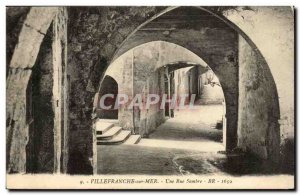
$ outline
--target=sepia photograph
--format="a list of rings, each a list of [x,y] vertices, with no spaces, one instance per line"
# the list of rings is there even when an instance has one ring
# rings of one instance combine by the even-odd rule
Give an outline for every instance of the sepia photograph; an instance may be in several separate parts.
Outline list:
[[[12,6],[6,5],[6,103],[6,186],[7,190],[30,189],[140,190],[296,190],[295,110],[296,104],[295,7],[291,5],[279,6],[125,6],[116,5],[104,6]]]

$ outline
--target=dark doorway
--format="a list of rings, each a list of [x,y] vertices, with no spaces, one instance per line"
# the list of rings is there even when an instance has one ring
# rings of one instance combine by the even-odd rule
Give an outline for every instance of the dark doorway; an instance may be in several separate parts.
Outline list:
[[[111,77],[107,75],[102,82],[99,94],[99,100],[98,104],[97,111],[98,118],[103,119],[118,119],[118,108],[115,109],[116,100],[118,92],[118,83]],[[100,100],[102,96],[106,95],[107,94],[111,94],[114,96],[112,97],[106,97],[104,100],[104,105],[107,106],[111,106],[111,108],[107,109],[105,109],[101,108],[100,104]]]
[[[167,94],[167,100],[170,101],[172,98],[173,93],[174,95],[174,73],[172,72],[169,73],[164,75],[165,94]],[[174,117],[174,110],[171,106],[171,103],[169,102],[166,102],[165,105],[165,116],[170,118]]]

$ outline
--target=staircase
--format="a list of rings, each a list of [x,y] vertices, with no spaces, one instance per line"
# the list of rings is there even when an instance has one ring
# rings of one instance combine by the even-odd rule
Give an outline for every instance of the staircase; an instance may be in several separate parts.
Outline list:
[[[131,135],[131,131],[127,130],[123,130],[122,127],[118,126],[117,123],[110,121],[101,120],[97,120],[95,126],[96,131],[97,145],[110,145],[129,144],[136,144],[140,142],[141,136],[139,135]]]

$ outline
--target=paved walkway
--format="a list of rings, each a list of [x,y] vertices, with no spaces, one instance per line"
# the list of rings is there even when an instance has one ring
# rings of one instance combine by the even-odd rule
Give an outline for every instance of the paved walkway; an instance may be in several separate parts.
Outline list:
[[[222,130],[212,129],[211,126],[215,125],[217,121],[222,119],[222,109],[223,109],[221,105],[208,105],[206,106],[197,106],[195,110],[185,110],[175,111],[175,117],[167,120],[164,124],[160,125],[151,135],[150,133],[150,139],[143,139],[139,145],[150,146],[155,146],[180,149],[195,150],[205,152],[216,152],[225,149],[222,145]]]
[[[221,119],[223,106],[219,105],[217,106],[199,106],[198,109],[192,111],[186,110],[176,111],[174,118],[168,120],[163,124],[157,128],[155,132],[151,134],[149,138],[142,139],[140,143],[136,145],[99,146],[98,147],[98,174],[140,174],[163,175],[200,174],[198,173],[212,173],[221,172],[211,163],[217,158],[223,158],[225,156],[216,152],[224,149],[221,142],[222,138],[222,130],[210,129],[211,124]]]
[[[217,152],[224,150],[222,143],[222,130],[211,129],[211,124],[219,120],[222,114],[222,106],[200,106],[199,109],[192,111],[185,111],[175,112],[175,118],[170,119],[160,126],[151,134],[149,138],[143,138],[139,144],[135,145],[126,145],[98,146],[98,174],[125,174],[162,175],[188,175],[192,174],[197,175],[209,174],[218,175],[244,176],[251,175],[259,176],[269,175],[276,178],[276,174],[280,174],[275,167],[252,156],[248,155],[231,155],[227,156]]]

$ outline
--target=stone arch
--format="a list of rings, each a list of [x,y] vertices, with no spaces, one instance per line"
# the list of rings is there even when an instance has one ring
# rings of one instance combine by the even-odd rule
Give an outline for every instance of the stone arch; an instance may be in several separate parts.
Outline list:
[[[137,31],[129,37],[126,40],[119,49],[113,58],[113,60],[126,51],[137,46],[148,42],[157,41],[161,41],[170,42],[185,48],[199,56],[208,64],[218,77],[223,88],[225,99],[230,101],[226,101],[226,105],[228,116],[227,131],[228,129],[227,137],[232,140],[228,142],[227,148],[230,150],[237,146],[237,124],[238,102],[238,55],[237,51],[238,45],[238,36],[236,32],[224,24],[216,33],[223,36],[215,36],[211,33],[207,33],[203,38],[199,39],[196,30],[180,31],[174,32],[174,36],[172,38],[172,32],[170,36],[166,36],[162,33],[158,33],[152,30],[149,34],[147,31]],[[211,44],[213,40],[215,44]],[[209,48],[204,49],[205,47]]]
[[[278,137],[278,122],[274,122],[280,117],[280,125],[282,136],[291,136],[293,139],[293,130],[294,126],[293,121],[294,109],[291,94],[285,95],[285,86],[292,85],[293,73],[289,67],[288,71],[277,65],[283,61],[277,59],[281,57],[274,57],[264,48],[255,35],[263,33],[255,33],[242,25],[248,21],[240,21],[234,19],[220,11],[218,7],[197,7],[197,9],[202,10],[225,22],[232,29],[237,32],[242,44],[239,46],[253,55],[254,60],[250,60],[244,56],[238,56],[243,58],[243,64],[258,64],[258,66],[250,66],[262,73],[251,79],[255,82],[247,83],[242,83],[244,92],[249,89],[251,93],[260,93],[264,95],[271,94],[267,99],[273,99],[271,104],[268,107],[276,114],[263,116],[272,119],[269,125],[272,126],[273,131],[263,131],[264,135],[258,134],[250,135],[255,137],[255,143],[249,143],[245,137],[239,141],[240,145],[253,152],[264,158],[269,158],[278,154],[278,140],[272,143],[267,139],[257,140],[256,137],[261,137],[266,138],[270,136]],[[7,100],[7,169],[13,172],[24,172],[24,167],[25,157],[23,152],[26,144],[26,122],[21,117],[25,115],[26,105],[23,101],[26,87],[31,73],[31,68],[35,61],[37,53],[31,48],[39,48],[40,43],[56,12],[57,8],[53,7],[52,8],[31,8],[25,23],[23,24],[20,39],[20,44],[17,45],[8,69],[6,98]],[[99,64],[86,66],[90,70],[89,78],[77,76],[75,79],[81,88],[83,97],[87,97],[83,105],[79,104],[75,111],[84,110],[87,112],[78,117],[87,121],[84,129],[91,126],[92,98],[95,92],[94,88],[99,84],[99,75],[104,74],[104,70],[113,59],[122,52],[122,48],[129,40],[133,36],[143,27],[154,20],[173,10],[179,9],[178,7],[160,8],[152,8],[148,10],[139,10],[136,7],[137,14],[128,19],[136,22],[128,22],[128,27],[121,26],[110,38],[104,34],[93,38],[103,41],[109,38],[109,42],[101,41],[101,49],[97,48],[93,55],[88,55],[87,60],[81,63],[85,65],[91,62],[100,61]],[[78,149],[78,151],[85,155],[83,156],[89,167],[91,164],[89,159],[92,155],[90,141],[85,141],[80,142],[76,139],[70,141],[76,145],[83,145],[87,147]],[[272,90],[264,92],[259,88],[261,83],[268,83],[269,87]],[[76,137],[83,134],[83,131],[73,131],[79,134],[73,133],[71,137]],[[82,78],[87,80],[87,88],[85,84],[80,83]],[[280,98],[280,105],[279,105],[276,87],[278,89]],[[93,133],[88,132],[86,137],[91,138]],[[262,16],[260,20],[268,21],[267,17]],[[268,46],[281,48],[281,46],[270,44]],[[294,56],[288,58],[289,63],[293,61]],[[264,33],[264,37],[273,37],[268,34]],[[281,79],[280,75],[284,73],[285,79]],[[273,17],[272,12],[268,12],[267,15]],[[70,58],[74,57],[70,48]],[[259,145],[259,148],[253,148],[254,144]],[[131,8],[124,8],[126,13]],[[229,11],[235,8],[224,8]],[[282,35],[278,32],[276,30],[275,35]],[[250,103],[254,99],[246,99]],[[248,132],[243,132],[239,130],[241,135]],[[257,9],[273,9],[273,8],[259,8]],[[76,49],[81,50],[80,44]],[[254,106],[264,104],[260,102]],[[278,19],[281,21],[287,16]],[[272,23],[272,28],[277,25]],[[73,170],[78,170],[79,165]],[[70,39],[69,42],[77,42]],[[144,13],[139,16],[138,12]],[[290,13],[288,18],[293,17]],[[85,171],[79,170],[80,174]],[[290,27],[283,30],[290,30]],[[283,59],[287,59],[286,54]],[[228,59],[233,59],[230,55]],[[281,116],[279,116],[279,106]],[[72,126],[76,128],[76,123]],[[28,34],[32,36],[23,36]],[[273,62],[278,60],[277,64]],[[250,78],[251,74],[246,76]],[[20,143],[15,140],[21,140]],[[266,59],[270,66],[266,63]],[[275,86],[274,77],[276,82]]]
[[[112,58],[112,61],[126,51],[144,43],[154,41],[165,41],[175,43],[188,49],[198,55],[200,55],[203,60],[207,62],[218,76],[221,82],[229,78],[235,77],[235,81],[222,86],[224,90],[225,99],[234,99],[235,101],[234,106],[227,101],[226,103],[227,113],[235,113],[235,116],[231,116],[233,123],[227,123],[227,130],[232,129],[227,136],[233,138],[233,141],[228,143],[228,149],[232,149],[238,146],[243,148],[248,151],[254,153],[263,158],[278,160],[279,150],[279,138],[280,136],[278,124],[279,114],[278,98],[276,86],[268,65],[261,53],[252,40],[235,24],[231,22],[219,12],[210,7],[196,7],[196,9],[212,16],[217,21],[224,24],[224,28],[229,31],[222,34],[229,37],[233,36],[236,41],[234,46],[230,42],[224,43],[224,36],[219,36],[220,39],[214,41],[220,45],[215,46],[215,50],[210,48],[204,49],[208,44],[205,39],[199,40],[199,37],[195,36],[196,31],[182,33],[172,37],[173,32],[164,34],[155,32],[149,33],[142,32],[147,25],[168,13],[181,8],[173,7],[165,10],[155,16],[142,24],[127,37],[118,48]],[[275,100],[268,106],[273,108],[275,114],[266,114],[266,118],[272,118],[272,122],[268,125],[272,126],[271,130],[265,129],[255,135],[250,133],[250,137],[256,141],[250,141],[247,134],[249,133],[237,125],[238,117],[238,112],[242,115],[246,115],[240,108],[238,111],[239,93],[238,86],[239,68],[239,61],[242,60],[246,64],[251,63],[245,59],[241,59],[243,56],[238,51],[243,50],[252,56],[253,60],[263,72],[263,80],[264,86],[270,86],[271,89],[268,94],[264,93],[264,96]],[[261,134],[264,138],[263,140],[258,140],[256,136]],[[262,102],[254,103],[258,108],[260,107],[256,105],[264,106]],[[243,138],[238,140],[237,136],[237,131],[239,131],[239,136]],[[247,99],[245,104],[249,104],[252,100]],[[184,40],[184,35],[190,39],[188,41]],[[222,71],[226,66],[227,73]],[[240,83],[241,85],[245,85],[245,83]],[[254,147],[254,145],[259,145],[258,147]],[[224,52],[220,56],[220,52]],[[149,36],[142,36],[146,34]],[[233,109],[232,110],[228,112],[229,109]]]
[[[6,103],[7,108],[6,112],[7,145],[6,151],[7,155],[7,171],[12,172],[25,173],[26,171],[26,147],[28,143],[29,135],[29,125],[27,120],[26,122],[26,109],[28,109],[26,94],[28,86],[28,83],[32,73],[32,69],[36,62],[40,49],[40,47],[45,37],[50,26],[54,22],[54,28],[53,32],[57,33],[54,38],[54,43],[56,43],[62,38],[57,36],[59,30],[64,29],[64,27],[57,27],[62,24],[58,22],[58,15],[63,16],[65,13],[64,8],[50,7],[31,7],[24,21],[9,65],[7,78],[6,95],[7,102]],[[55,157],[54,162],[54,172],[60,172],[60,144],[58,144],[55,152],[54,153]],[[56,52],[59,52],[59,47],[56,47],[57,51],[54,51],[53,63],[59,69],[62,62]],[[62,140],[57,140],[55,141],[59,142]],[[66,43],[62,41],[61,43]],[[63,22],[64,20],[59,21]]]
[[[145,86],[148,78],[152,76],[154,72],[160,71],[166,66],[170,67],[170,71],[171,71],[185,67],[201,67],[204,69],[208,67],[209,65],[197,55],[189,50],[179,45],[170,42],[162,41],[155,41],[151,42],[148,42],[135,47],[122,54],[119,58],[115,59],[109,66],[104,74],[112,77],[116,79],[119,84],[121,89],[127,87],[122,85],[122,81],[124,80],[124,73],[122,73],[125,69],[129,71],[129,75],[132,71],[134,75],[136,70],[131,70],[132,68],[136,69],[140,69],[138,77],[139,84],[134,87],[134,91],[138,93],[142,93],[142,90]],[[132,92],[132,88],[124,91],[130,94]],[[95,101],[96,104],[99,100],[100,96],[97,94],[98,100]],[[102,88],[103,79],[99,87]],[[122,121],[118,121],[122,125]],[[133,83],[131,81],[129,84]],[[94,105],[95,110],[96,105]],[[226,137],[223,139],[226,140]]]
[[[153,42],[148,42],[135,47],[131,49],[124,53],[116,59],[113,60],[104,73],[104,77],[100,81],[98,92],[100,90],[104,80],[108,76],[114,78],[120,86],[120,84],[123,76],[119,74],[125,68],[124,64],[129,60],[129,64],[134,62],[130,61],[134,52],[138,52],[136,55],[140,55],[139,52],[142,52],[148,47],[152,48],[152,50],[150,49],[148,53],[150,56],[146,57],[146,61],[155,59],[157,62],[156,64],[152,63],[147,64],[142,67],[146,69],[144,78],[146,78],[156,71],[164,66],[168,65],[181,63],[183,62],[192,66],[197,66],[208,67],[207,63],[194,53],[183,47],[179,45],[170,42],[162,41],[151,41]],[[100,96],[96,94],[95,101],[93,106],[95,111],[96,105]],[[166,47],[168,50],[172,50],[172,55],[166,51]],[[176,68],[181,68],[180,65]]]
[[[172,49],[172,54],[176,53],[175,54],[174,57],[170,57],[171,55],[170,53],[166,52],[163,53],[163,55],[160,55],[159,63],[154,68],[152,63],[150,68],[154,71],[168,64],[174,64],[182,62],[184,62],[191,65],[199,65],[204,67],[208,66],[206,62],[197,55],[191,51],[177,44],[165,41],[152,41],[150,42],[144,43],[135,47],[131,49],[130,49],[132,53],[133,50],[137,50],[141,51],[144,47],[148,47],[150,46],[157,49],[157,53],[155,54],[152,53],[151,55],[156,55],[160,49],[160,53],[163,49],[161,48],[167,48]],[[112,60],[110,64],[107,68],[105,72],[103,73],[104,77],[103,76],[100,82],[101,84],[106,75],[108,75],[112,77],[117,80],[118,84],[120,82],[120,78],[116,75],[121,71],[117,70],[120,69],[120,65],[124,62],[120,59],[125,58],[131,58],[131,56],[127,53],[128,54],[123,53],[122,55],[117,58]],[[101,85],[100,83],[99,87],[99,89]]]

